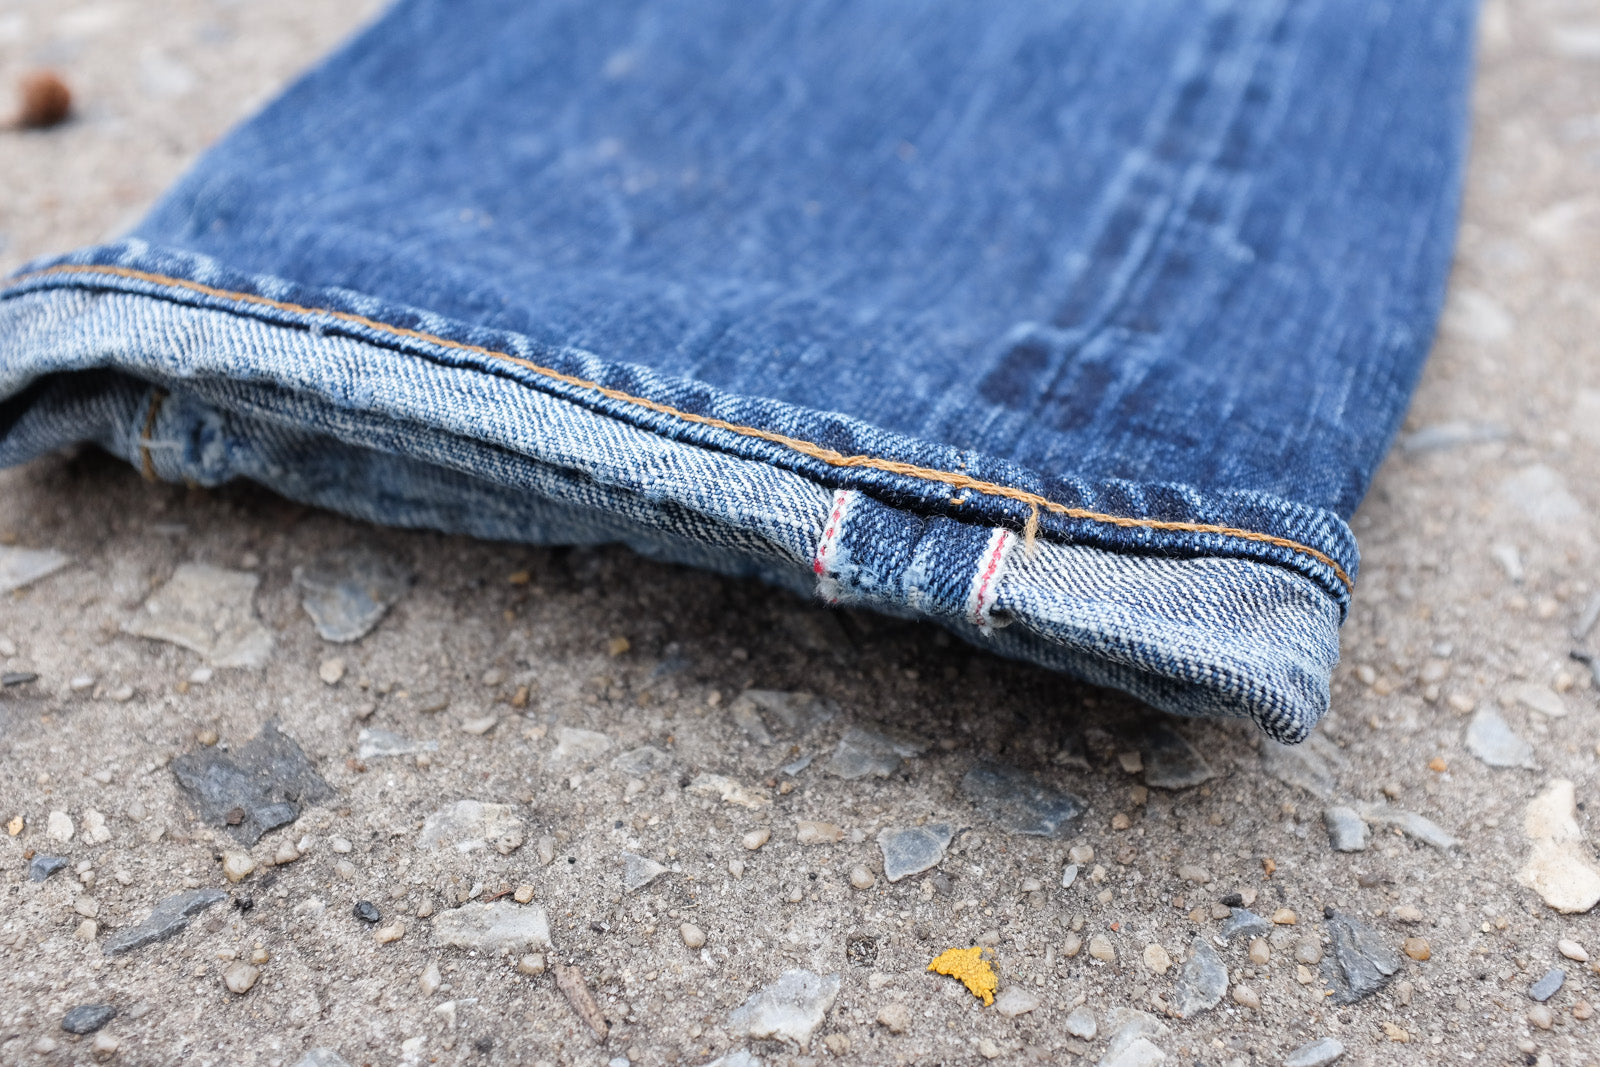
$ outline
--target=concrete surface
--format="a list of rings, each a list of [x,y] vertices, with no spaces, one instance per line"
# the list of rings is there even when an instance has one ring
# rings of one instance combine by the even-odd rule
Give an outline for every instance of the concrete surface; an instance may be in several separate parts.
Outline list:
[[[919,626],[823,609],[766,589],[653,564],[621,551],[543,550],[368,528],[239,486],[210,494],[144,483],[135,471],[87,451],[0,473],[0,541],[68,553],[71,565],[0,599],[0,670],[37,676],[0,692],[0,1062],[295,1064],[319,1046],[357,1063],[699,1063],[744,1050],[768,1063],[1144,1062],[1275,1065],[1313,1038],[1335,1038],[1349,1063],[1600,1063],[1600,972],[1568,954],[1600,956],[1600,912],[1559,913],[1518,879],[1540,835],[1579,882],[1600,838],[1600,710],[1590,672],[1568,652],[1600,643],[1572,632],[1600,588],[1600,15],[1588,0],[1493,0],[1485,12],[1470,188],[1449,312],[1407,430],[1355,522],[1365,557],[1317,768],[1261,752],[1244,725],[1175,722],[1217,774],[1189,789],[1146,789],[1138,766],[1151,719],[1125,699],[987,656]],[[77,119],[48,133],[0,133],[0,267],[101,238],[133,218],[198,152],[371,12],[373,4],[11,1],[0,9],[0,81],[40,64],[61,69],[79,95]],[[332,791],[253,846],[198,817],[178,781],[183,761],[238,754],[271,719],[297,744]],[[186,562],[254,573],[253,610],[273,642],[263,668],[208,668],[201,654],[123,628]],[[301,607],[292,572],[333,549],[363,545],[412,570],[417,580],[371,634],[353,645],[324,642]],[[1020,768],[1089,805],[1057,839],[1007,832],[1003,804],[972,799],[959,784],[980,759]],[[1341,1006],[1314,958],[1334,952],[1325,906],[1358,920],[1399,967],[1372,996]],[[211,888],[229,893],[173,937],[111,957],[103,949],[174,893]],[[884,829],[942,823],[954,839],[934,870],[888,883],[877,840]],[[925,742],[885,777],[838,778],[831,752],[853,727]],[[464,800],[503,805],[481,848],[423,847],[429,816]],[[1001,995],[992,1008],[926,966],[941,951],[990,944]],[[1213,946],[1230,983],[1221,1004],[1182,1020],[1172,1015],[1197,939]],[[1530,747],[1532,768],[1489,766],[1465,746],[1468,723],[1492,706]],[[814,692],[838,708],[795,723],[737,700],[747,688]],[[1292,924],[1216,947],[1229,892]],[[514,936],[510,955],[454,945],[490,897]],[[1323,820],[1329,804],[1367,815],[1365,851],[1334,852]],[[359,757],[362,729],[438,745],[421,755]],[[1395,809],[1424,815],[1460,844],[1436,848],[1392,823]],[[96,1034],[62,1030],[68,1009],[100,1002],[118,1011]],[[1566,981],[1542,1007],[1528,990],[1557,965]],[[66,868],[33,883],[29,862],[63,855]],[[1575,822],[1562,809],[1561,779],[1574,784]],[[542,908],[552,947],[536,954]]]

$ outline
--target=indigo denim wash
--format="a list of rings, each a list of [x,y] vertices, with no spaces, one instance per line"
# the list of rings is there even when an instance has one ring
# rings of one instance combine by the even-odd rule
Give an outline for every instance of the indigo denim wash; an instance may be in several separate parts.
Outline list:
[[[1182,714],[1247,716],[1280,741],[1302,740],[1321,714],[1358,563],[1349,518],[1402,417],[1434,328],[1451,254],[1464,141],[1474,13],[1469,0],[1131,0],[756,2],[740,0],[404,0],[206,155],[128,238],[29,266],[0,291],[0,462],[15,463],[74,441],[94,441],[155,477],[211,485],[246,477],[293,498],[381,522],[530,542],[625,542],[648,554],[945,624],[1000,653],[1046,664]]]

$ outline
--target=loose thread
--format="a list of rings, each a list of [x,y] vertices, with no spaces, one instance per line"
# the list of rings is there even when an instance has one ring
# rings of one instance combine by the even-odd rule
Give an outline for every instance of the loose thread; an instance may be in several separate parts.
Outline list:
[[[1024,548],[1025,558],[1030,560],[1035,556],[1036,542],[1040,524],[1040,512],[1037,503],[1029,503],[1029,515],[1024,526]]]
[[[145,418],[140,438],[141,472],[147,481],[156,482],[158,478],[149,446],[161,407],[167,396],[165,391],[158,389],[153,390],[151,402]]]

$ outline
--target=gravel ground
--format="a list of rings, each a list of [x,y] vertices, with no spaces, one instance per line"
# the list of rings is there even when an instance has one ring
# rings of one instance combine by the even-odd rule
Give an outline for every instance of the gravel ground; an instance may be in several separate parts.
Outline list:
[[[1587,1],[1493,0],[1485,11],[1469,196],[1449,310],[1405,435],[1355,522],[1365,557],[1330,716],[1308,747],[1266,752],[1242,724],[1163,720],[1115,695],[987,656],[926,627],[822,608],[775,592],[603,550],[544,550],[366,527],[240,486],[209,493],[156,484],[90,450],[0,473],[0,573],[63,552],[66,565],[0,598],[0,1061],[241,1064],[540,1063],[613,1064],[1002,1062],[1278,1064],[1317,1038],[1342,1044],[1346,1063],[1600,1064],[1600,911],[1585,910],[1600,834],[1600,698],[1578,651],[1600,649],[1600,626],[1577,634],[1600,594],[1600,19]],[[0,13],[0,79],[49,64],[78,90],[77,118],[47,133],[0,132],[0,268],[114,233],[223,130],[372,12],[372,4],[10,1]],[[326,641],[301,602],[319,576],[365,561],[401,578],[394,607],[358,642]],[[928,964],[947,949],[979,946],[999,980],[992,1007]],[[981,991],[987,967],[954,961]],[[194,784],[238,791],[199,803]]]

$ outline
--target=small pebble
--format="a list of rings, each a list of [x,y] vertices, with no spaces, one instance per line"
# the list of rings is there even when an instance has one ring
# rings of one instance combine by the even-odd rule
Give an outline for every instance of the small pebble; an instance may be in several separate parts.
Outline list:
[[[347,854],[351,852],[353,847],[350,841],[342,837],[335,836],[329,840],[330,848],[334,853]]]
[[[370,924],[377,924],[381,919],[381,912],[371,901],[363,900],[354,904],[353,913],[357,919]]]
[[[61,1020],[61,1028],[67,1032],[80,1035],[92,1033],[107,1024],[119,1011],[112,1004],[98,1003],[77,1006],[68,1011]]]
[[[224,984],[229,991],[241,995],[248,992],[256,983],[260,975],[259,967],[240,961],[236,961],[228,966],[223,973]]]
[[[96,1034],[91,1044],[91,1053],[96,1059],[103,1060],[107,1059],[116,1054],[120,1046],[120,1042],[114,1035],[102,1032]]]
[[[1554,1015],[1550,1008],[1544,1004],[1536,1004],[1529,1011],[1527,1017],[1529,1022],[1540,1029],[1545,1030],[1551,1029],[1554,1024]]]
[[[1063,948],[1064,955],[1068,958],[1073,958],[1077,956],[1082,948],[1082,938],[1076,933],[1068,933],[1064,939]]]
[[[1095,855],[1093,847],[1088,845],[1080,845],[1069,848],[1069,858],[1073,864],[1086,865],[1094,861]]]
[[[763,827],[749,832],[742,836],[741,842],[744,848],[751,851],[760,850],[771,838],[771,829]]]
[[[229,850],[223,853],[222,862],[222,871],[229,882],[236,883],[241,881],[252,873],[256,868],[256,862],[248,852]]]
[[[1571,1010],[1573,1017],[1581,1021],[1590,1019],[1594,1013],[1594,1009],[1586,999],[1579,999],[1573,1006]]]
[[[1128,815],[1121,813],[1116,813],[1111,820],[1111,828],[1115,831],[1121,831],[1129,829],[1131,825],[1131,821]]]
[[[406,933],[406,927],[401,922],[377,928],[374,934],[374,939],[377,943],[385,944],[400,940]]]
[[[498,723],[498,717],[493,715],[471,718],[462,721],[459,728],[462,732],[475,736],[483,736],[492,730]]]
[[[911,1015],[909,1011],[902,1003],[889,1003],[878,1010],[876,1017],[876,1021],[893,1033],[898,1034],[905,1033],[911,1026]]]
[[[1550,999],[1562,988],[1567,974],[1561,967],[1554,967],[1549,970],[1536,982],[1531,986],[1528,992],[1530,998],[1541,1003]]]
[[[1344,1056],[1345,1048],[1340,1041],[1330,1037],[1323,1037],[1300,1046],[1288,1054],[1284,1061],[1284,1067],[1326,1067]]]
[[[1425,961],[1431,958],[1431,947],[1425,938],[1417,937],[1407,937],[1403,943],[1403,950],[1407,956],[1414,960]]]
[[[1238,1004],[1246,1008],[1257,1009],[1261,1007],[1261,998],[1251,986],[1242,983],[1232,986],[1232,998]]]
[[[1271,918],[1272,923],[1279,925],[1293,925],[1297,923],[1297,915],[1293,910],[1286,907],[1278,909],[1274,912]]]
[[[322,661],[318,671],[320,679],[326,684],[331,686],[340,683],[346,672],[346,664],[344,659],[340,657],[332,657]]]
[[[1039,997],[1018,986],[1009,986],[995,998],[994,1007],[997,1013],[1007,1018],[1014,1018],[1036,1010],[1041,1002]]]
[[[797,824],[797,840],[800,845],[809,845],[835,843],[843,839],[844,830],[834,823],[805,820],[799,820]]]
[[[1263,966],[1269,963],[1271,959],[1271,947],[1264,938],[1257,938],[1252,940],[1249,946],[1248,956],[1252,963],[1258,966]]]
[[[46,829],[47,834],[56,841],[63,843],[70,842],[76,831],[74,822],[67,813],[60,811],[52,811],[48,814]]]
[[[1417,908],[1411,905],[1402,905],[1395,908],[1392,913],[1393,918],[1400,922],[1411,923],[1421,923],[1424,919],[1422,912]]]
[[[680,925],[679,932],[684,944],[691,949],[698,949],[704,946],[706,942],[706,935],[699,927],[692,923],[685,922]]]
[[[437,961],[430,961],[420,977],[419,986],[424,996],[430,997],[437,992],[442,984],[442,976]]]
[[[858,890],[865,890],[871,888],[875,883],[875,877],[872,872],[863,866],[857,865],[850,872],[849,879],[852,886]]]
[[[1157,943],[1153,943],[1146,946],[1143,952],[1143,962],[1146,968],[1155,974],[1162,975],[1166,974],[1170,968],[1172,963],[1170,956],[1164,947]]]
[[[1211,878],[1208,872],[1203,868],[1193,865],[1182,865],[1177,870],[1178,876],[1186,881],[1196,884],[1204,884],[1210,882]]]
[[[1588,962],[1590,956],[1581,944],[1573,940],[1567,939],[1561,939],[1557,945],[1558,950],[1563,957],[1579,962]]]
[[[542,953],[530,953],[521,957],[518,963],[518,971],[525,975],[536,975],[544,973],[546,969],[546,959]]]
[[[527,884],[523,884],[518,886],[513,895],[513,899],[520,904],[528,904],[533,900],[535,893],[534,886]]]
[[[1080,869],[1078,864],[1074,863],[1065,866],[1063,872],[1061,883],[1062,888],[1070,888],[1077,879]]]
[[[27,129],[42,129],[62,123],[71,112],[71,91],[59,75],[50,70],[39,70],[24,75],[18,82],[19,107],[14,120],[16,127]]]
[[[1092,1011],[1086,1007],[1080,1006],[1072,1011],[1063,1022],[1063,1027],[1069,1034],[1084,1040],[1093,1040],[1098,1031],[1097,1021]]]
[[[1088,950],[1090,957],[1103,962],[1109,962],[1115,959],[1115,949],[1109,938],[1102,934],[1095,934],[1089,939]]]
[[[1295,951],[1295,959],[1300,963],[1308,965],[1315,965],[1321,962],[1323,955],[1322,946],[1318,940],[1309,937],[1301,940],[1297,943]]]

